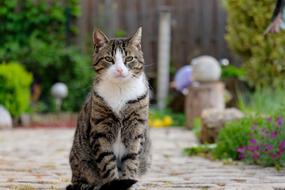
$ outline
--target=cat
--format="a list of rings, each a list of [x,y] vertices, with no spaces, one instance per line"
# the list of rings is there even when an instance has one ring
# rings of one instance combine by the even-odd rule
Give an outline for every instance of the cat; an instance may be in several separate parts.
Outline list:
[[[70,164],[72,172],[72,183],[65,189],[69,190],[76,189],[85,190],[105,190],[109,189],[118,190],[126,190],[136,183],[139,177],[145,173],[149,167],[151,158],[150,149],[151,145],[147,123],[148,119],[149,99],[149,91],[148,84],[144,70],[144,61],[141,43],[142,30],[141,26],[131,38],[121,39],[110,39],[102,32],[98,30],[93,33],[93,42],[95,50],[93,56],[93,67],[96,73],[94,81],[89,95],[78,116],[78,120],[70,155]]]

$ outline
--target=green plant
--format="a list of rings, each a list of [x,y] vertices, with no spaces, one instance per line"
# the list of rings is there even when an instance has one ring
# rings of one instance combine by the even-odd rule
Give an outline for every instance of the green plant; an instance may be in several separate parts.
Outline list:
[[[205,144],[207,145],[201,145],[188,148],[185,148],[183,151],[184,154],[188,156],[200,156],[209,158],[213,159],[212,157],[212,153],[215,148],[215,145],[211,144],[213,145],[209,145]]]
[[[79,109],[80,105],[84,100],[91,82],[92,74],[91,61],[89,56],[87,56],[74,46],[71,45],[76,34],[76,23],[75,21],[79,14],[79,0],[55,1],[37,0],[39,1],[29,0],[22,1],[14,0],[2,0],[0,3],[0,20],[1,24],[0,31],[0,41],[1,45],[0,50],[0,62],[8,62],[12,60],[18,60],[33,74],[35,82],[40,84],[42,91],[41,96],[40,111],[53,111],[53,101],[50,92],[51,85],[56,82],[65,82],[69,89],[69,96],[64,100],[63,109],[66,110],[75,111]]]
[[[252,112],[260,114],[273,114],[278,112],[281,108],[285,107],[285,92],[283,88],[274,88],[276,89],[270,88],[264,88],[260,89],[257,89],[254,93],[250,94],[247,94],[239,95],[239,106],[241,110],[248,113]]]
[[[9,63],[4,63],[0,64],[0,104],[4,105],[10,112],[13,117],[17,117],[21,115],[23,113],[27,111],[28,111],[30,99],[30,87],[32,80],[32,75],[25,70],[21,65],[15,62],[11,62]]]
[[[233,65],[229,65],[227,66],[223,66],[222,69],[222,77],[223,79],[228,78],[234,78],[243,79],[244,77],[245,72],[244,69]]]
[[[223,159],[231,158],[234,159],[238,159],[238,155],[237,148],[241,147],[242,146],[246,146],[250,137],[249,138],[250,129],[252,122],[256,118],[242,118],[244,119],[236,120],[228,123],[227,122],[225,127],[220,130],[216,143],[217,145],[213,153],[216,158]]]
[[[48,44],[32,36],[29,43],[31,48],[30,56],[26,58],[25,63],[26,67],[35,75],[35,78],[39,79],[42,86],[43,94],[41,99],[49,105],[45,107],[49,110],[42,110],[45,111],[51,111],[52,106],[51,102],[52,98],[50,94],[50,89],[52,85],[56,82],[63,82],[67,84],[69,91],[68,97],[64,100],[63,105],[63,110],[70,110],[75,111],[79,109],[81,105],[88,93],[89,88],[92,83],[92,77],[93,73],[91,65],[91,61],[89,57],[82,55],[79,50],[75,47],[70,46],[66,48],[64,45],[57,43]],[[41,52],[45,52],[44,54]]]
[[[242,146],[238,147],[236,151],[239,153],[239,158],[248,163],[252,163],[264,166],[274,166],[278,169],[285,166],[285,129],[284,116],[278,115],[271,117],[266,118],[262,118],[259,123],[252,123],[251,128],[250,135],[249,133],[250,138],[246,146]],[[282,109],[280,113],[283,113]]]
[[[200,139],[201,131],[202,122],[200,117],[196,117],[194,120],[193,130],[192,130],[195,135],[198,139]]]
[[[245,76],[248,82],[252,85],[260,87],[261,86],[284,86],[285,74],[285,38],[284,31],[277,34],[271,34],[264,36],[263,33],[270,22],[271,17],[275,0],[250,1],[246,0],[223,0],[226,9],[228,13],[227,22],[227,32],[226,39],[231,49],[242,58],[244,62],[243,67],[245,70]]]

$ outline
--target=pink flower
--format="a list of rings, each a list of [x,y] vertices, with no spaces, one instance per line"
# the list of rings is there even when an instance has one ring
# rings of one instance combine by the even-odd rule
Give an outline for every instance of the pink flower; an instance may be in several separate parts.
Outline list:
[[[272,133],[271,131],[271,138],[276,138],[277,134],[278,134],[277,131],[273,131]]]

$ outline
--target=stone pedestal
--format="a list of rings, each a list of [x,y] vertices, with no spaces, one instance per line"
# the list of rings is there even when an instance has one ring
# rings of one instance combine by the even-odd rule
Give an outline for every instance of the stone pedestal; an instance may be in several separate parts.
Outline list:
[[[216,81],[218,82],[213,82],[197,83],[190,86],[188,96],[187,94],[185,106],[186,118],[186,126],[189,130],[193,128],[194,119],[198,117],[200,118],[203,110],[210,108],[214,108],[219,110],[223,110],[225,108],[224,93],[224,85],[222,82]]]
[[[220,129],[224,127],[226,122],[242,118],[245,115],[242,112],[235,108],[230,108],[228,109],[223,110],[215,109],[207,109],[202,112],[202,122],[200,138],[201,143],[214,143],[218,135]]]

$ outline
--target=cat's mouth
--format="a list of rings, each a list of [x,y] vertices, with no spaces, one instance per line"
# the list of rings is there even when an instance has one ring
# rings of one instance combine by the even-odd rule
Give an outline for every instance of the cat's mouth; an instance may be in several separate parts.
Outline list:
[[[119,75],[115,75],[115,77],[113,78],[118,79],[127,79],[129,75],[127,74],[125,75],[121,74]]]

